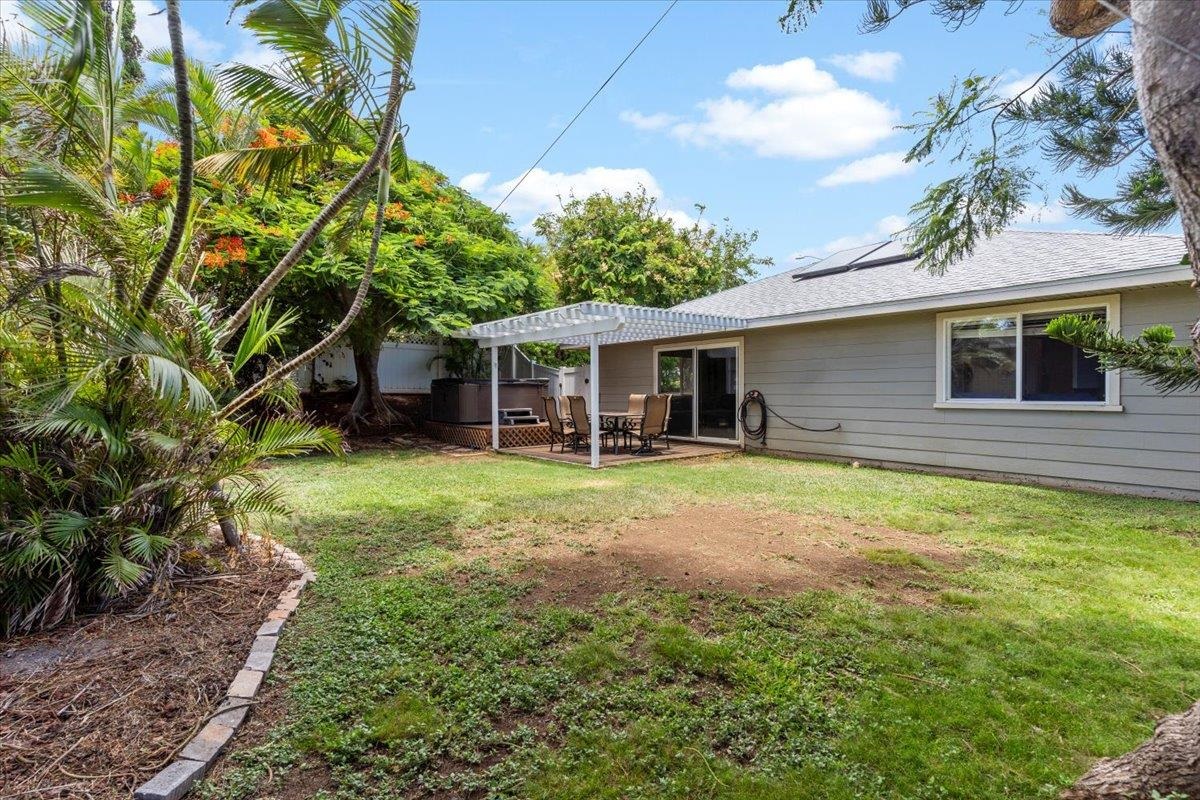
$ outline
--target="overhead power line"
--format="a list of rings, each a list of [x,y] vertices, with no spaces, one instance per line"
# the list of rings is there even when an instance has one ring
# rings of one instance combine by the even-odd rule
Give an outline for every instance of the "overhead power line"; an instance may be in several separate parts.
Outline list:
[[[603,82],[575,114],[562,130],[546,148],[532,165],[525,171],[514,185],[492,210],[497,212],[564,136],[567,132],[643,44],[677,4],[680,0],[672,0],[660,16],[617,65]]]

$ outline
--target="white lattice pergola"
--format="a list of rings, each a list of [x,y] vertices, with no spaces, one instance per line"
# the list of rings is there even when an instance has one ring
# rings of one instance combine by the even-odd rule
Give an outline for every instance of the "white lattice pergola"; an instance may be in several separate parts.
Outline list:
[[[650,307],[594,302],[586,302],[479,324],[455,333],[455,337],[475,340],[481,348],[491,348],[492,441],[494,450],[499,450],[499,390],[498,347],[529,342],[552,342],[568,347],[588,347],[590,351],[589,405],[591,421],[591,466],[596,469],[600,464],[599,389],[599,345],[666,339],[704,333],[744,329],[747,321],[740,318],[682,312]]]

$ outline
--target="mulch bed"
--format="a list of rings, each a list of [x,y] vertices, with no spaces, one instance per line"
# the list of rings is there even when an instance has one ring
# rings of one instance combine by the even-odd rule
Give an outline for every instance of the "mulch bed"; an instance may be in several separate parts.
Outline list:
[[[274,563],[268,548],[252,544],[240,555],[213,544],[200,558],[190,560],[198,566],[176,583],[172,597],[151,610],[134,606],[84,618],[50,632],[0,642],[0,797],[51,797],[124,798],[166,764],[217,707],[247,655],[257,629],[295,574],[287,565]]]

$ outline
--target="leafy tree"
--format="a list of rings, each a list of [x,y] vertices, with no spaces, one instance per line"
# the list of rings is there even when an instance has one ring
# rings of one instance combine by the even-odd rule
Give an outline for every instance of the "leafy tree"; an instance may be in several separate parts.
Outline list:
[[[522,242],[509,228],[507,219],[465,194],[429,165],[411,161],[394,178],[384,210],[384,223],[378,258],[364,307],[347,332],[359,379],[356,397],[346,424],[387,424],[394,417],[379,388],[378,361],[383,343],[393,334],[445,334],[474,322],[540,308],[549,294],[536,248]],[[240,301],[289,245],[299,226],[363,159],[343,148],[332,161],[290,185],[267,192],[257,191],[230,193],[222,204],[207,211],[204,226],[214,235],[200,271],[200,285],[214,288],[224,301]],[[362,276],[366,251],[360,228],[342,228],[321,238],[279,288],[279,296],[302,310],[308,337],[316,335],[344,313]]]
[[[1116,193],[1098,198],[1074,181],[1063,190],[1062,203],[1077,216],[1095,221],[1116,234],[1147,232],[1181,221],[1192,271],[1200,282],[1200,154],[1195,146],[1196,86],[1200,78],[1200,4],[1127,0],[1054,0],[1049,21],[1059,36],[1051,41],[1051,61],[1040,81],[1010,99],[997,93],[1002,78],[971,73],[955,81],[909,129],[917,135],[906,160],[919,163],[944,155],[957,173],[929,187],[913,208],[909,233],[925,267],[939,273],[971,253],[979,240],[993,235],[1012,223],[1034,195],[1047,193],[1035,165],[1039,158],[1058,172],[1072,173],[1085,181],[1104,175],[1116,176]],[[1161,326],[1133,338],[1108,335],[1104,328],[1062,318],[1050,327],[1051,334],[1098,356],[1107,369],[1130,368],[1164,391],[1200,389],[1200,320],[1191,330],[1191,347],[1163,342]],[[984,9],[985,0],[933,0],[925,5],[951,30],[973,23]],[[860,28],[867,32],[881,31],[920,0],[870,0]],[[786,30],[802,30],[822,0],[791,0],[780,22]],[[1109,29],[1127,20],[1131,30],[1119,33]]]
[[[721,231],[697,221],[683,230],[657,209],[656,200],[643,187],[618,197],[602,192],[583,198],[570,198],[559,213],[546,213],[535,220],[534,228],[546,241],[560,302],[567,304],[589,300],[666,307],[739,285],[756,275],[755,266],[772,264],[771,259],[755,256],[752,251],[758,232],[741,233],[727,226]]]
[[[177,142],[151,146],[134,127],[148,108],[122,63],[119,20],[127,18],[127,0],[30,0],[21,6],[43,36],[38,48],[0,46],[0,410],[0,633],[52,626],[85,607],[170,579],[180,550],[203,534],[210,520],[280,508],[280,494],[253,469],[262,458],[338,447],[337,435],[291,416],[286,380],[296,363],[272,364],[263,378],[246,385],[237,379],[249,362],[276,350],[293,315],[272,316],[271,292],[352,200],[370,187],[386,199],[400,100],[406,91],[417,22],[416,9],[398,0],[364,7],[365,15],[349,17],[347,3],[270,0],[247,3],[254,30],[278,50],[282,58],[337,72],[347,84],[346,54],[358,54],[359,86],[376,93],[371,65],[375,58],[389,65],[386,98],[360,119],[376,141],[351,178],[324,200],[265,278],[228,320],[188,292],[184,281],[194,212],[214,186],[193,183],[196,149],[189,71],[183,47],[179,0],[166,0]],[[303,358],[345,333],[361,308],[379,246],[384,204],[379,204],[356,295],[344,317]],[[294,154],[276,152],[268,165],[286,164]],[[335,94],[358,110],[362,96]],[[250,414],[252,401],[270,414]]]

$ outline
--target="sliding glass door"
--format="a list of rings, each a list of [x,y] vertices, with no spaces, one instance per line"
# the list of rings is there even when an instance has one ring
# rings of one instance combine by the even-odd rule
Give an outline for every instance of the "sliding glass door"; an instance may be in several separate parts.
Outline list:
[[[668,434],[681,438],[694,438],[694,372],[695,356],[693,348],[675,350],[665,350],[657,353],[657,393],[666,393],[670,395],[670,413],[668,423]]]
[[[658,349],[655,354],[656,392],[671,394],[669,433],[673,437],[720,441],[737,441],[739,437],[737,418],[738,399],[740,395],[739,348],[738,344],[716,343],[685,347]]]

